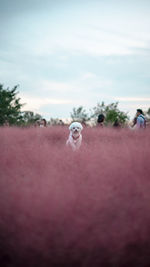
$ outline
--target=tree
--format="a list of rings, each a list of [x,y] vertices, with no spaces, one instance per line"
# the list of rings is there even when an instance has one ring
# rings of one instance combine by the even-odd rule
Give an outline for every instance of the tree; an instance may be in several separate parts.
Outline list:
[[[150,116],[150,108],[149,108],[146,113],[147,113],[148,116]]]
[[[95,118],[95,120],[97,119],[98,115],[102,113],[105,117],[105,124],[114,124],[116,121],[122,124],[124,124],[128,118],[128,117],[127,113],[123,112],[118,109],[118,102],[112,103],[108,105],[105,105],[103,101],[101,104],[99,102],[96,107],[94,107],[92,111],[91,118]]]
[[[70,114],[73,121],[78,121],[82,123],[84,123],[89,120],[89,118],[88,113],[87,115],[85,108],[84,110],[83,106],[79,106],[78,108],[73,108],[72,114],[71,112]]]
[[[113,123],[117,121],[122,124],[124,124],[128,118],[128,117],[127,113],[123,112],[118,109],[118,102],[114,103],[112,103],[107,106],[106,107],[105,112],[106,110],[106,122],[109,123]]]
[[[22,113],[21,124],[25,126],[29,126],[35,124],[35,122],[42,119],[42,116],[41,115],[36,113],[35,115],[34,112],[30,111],[23,111]]]
[[[146,123],[148,127],[150,124],[150,108],[147,108],[149,109],[145,112],[146,118]]]
[[[92,107],[94,108],[91,110],[91,118],[97,118],[99,114],[104,114],[105,116],[105,109],[106,107],[103,101],[102,102],[101,104],[99,103],[98,102],[96,107]]]
[[[18,124],[22,116],[21,115],[21,107],[24,105],[20,103],[20,98],[17,98],[18,91],[17,93],[17,91],[18,85],[14,86],[11,90],[9,88],[5,89],[4,89],[2,84],[0,84],[0,125],[3,125],[6,121],[11,125]]]

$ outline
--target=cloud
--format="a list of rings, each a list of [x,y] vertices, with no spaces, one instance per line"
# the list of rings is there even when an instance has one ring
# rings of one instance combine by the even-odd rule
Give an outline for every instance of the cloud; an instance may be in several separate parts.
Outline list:
[[[40,83],[39,87],[44,93],[45,94],[49,94],[49,95],[53,94],[58,96],[59,95],[63,96],[64,94],[68,99],[68,96],[72,95],[72,99],[76,100],[77,103],[80,103],[81,101],[79,98],[83,100],[82,101],[82,103],[86,103],[91,101],[91,96],[105,96],[111,93],[111,88],[113,83],[111,80],[107,79],[107,80],[103,78],[96,75],[95,73],[85,72],[77,77],[74,81],[74,79],[70,81],[62,82],[55,81],[43,80]]]
[[[66,99],[57,99],[59,98],[54,99],[46,97],[41,98],[41,97],[32,96],[28,94],[29,95],[21,94],[20,92],[19,96],[21,97],[21,103],[25,103],[24,107],[21,109],[24,110],[39,111],[43,106],[52,105],[57,105],[64,104],[62,105],[72,104],[73,102],[72,100]]]
[[[26,103],[22,109],[23,110],[29,110],[43,114],[48,114],[50,110],[51,117],[54,110],[54,108],[57,113],[57,117],[61,116],[65,117],[65,112],[67,112],[66,117],[69,117],[69,113],[70,113],[73,107],[77,107],[81,105],[87,108],[91,108],[96,105],[97,101],[105,100],[109,98],[108,93],[112,82],[108,80],[105,80],[97,76],[93,73],[87,72],[79,76],[78,79],[66,82],[60,82],[49,80],[40,80],[32,82],[32,87],[36,89],[26,93],[22,92],[18,93],[22,103]]]
[[[82,55],[99,56],[122,55],[130,55],[148,53],[149,42],[140,38],[134,38],[134,36],[130,37],[125,35],[123,36],[118,33],[118,34],[112,32],[108,34],[107,30],[92,30],[86,26],[78,28],[78,26],[72,30],[67,28],[68,29],[63,30],[54,36],[52,32],[53,39],[49,31],[47,31],[47,34],[40,33],[40,35],[38,38],[38,43],[35,38],[36,47],[32,51],[33,54],[41,56],[55,54],[59,51],[66,52],[71,55]],[[26,47],[28,47],[29,43],[26,43]],[[31,47],[34,47],[34,42],[32,45]],[[66,27],[64,24],[63,26],[65,29]]]
[[[53,91],[58,93],[59,91],[59,93],[64,92],[68,92],[75,89],[75,86],[72,84],[65,82],[60,82],[54,81],[45,80],[41,81],[41,87],[43,91],[47,92],[51,92]]]
[[[149,90],[149,75],[148,71],[150,67],[149,59],[150,51],[150,34],[149,30],[150,22],[148,1],[137,1],[135,6],[133,1],[126,1],[125,5],[116,1],[108,1],[109,4],[104,1],[86,1],[48,0],[42,2],[39,0],[27,0],[25,4],[18,0],[14,0],[12,4],[7,0],[0,2],[1,21],[0,68],[0,81],[11,88],[16,84],[20,84],[20,89],[22,96],[22,101],[27,103],[24,109],[36,110],[40,113],[49,111],[49,107],[58,114],[69,116],[69,111],[72,107],[82,105],[88,108],[94,106],[98,102],[105,101],[105,103],[110,103],[114,101],[119,101],[121,106],[125,105],[125,109],[135,104],[139,106],[140,103],[147,105],[150,99]]]
[[[88,72],[84,74],[81,79],[84,80],[90,79],[93,78],[91,79],[96,78],[96,74],[89,72]]]
[[[45,13],[35,12],[27,13],[23,16],[18,17],[13,22],[13,27],[11,27],[11,32],[8,32],[7,39],[11,40],[18,49],[25,51],[33,56],[37,56],[41,57],[48,56],[61,52],[63,58],[63,52],[67,52],[68,55],[82,55],[99,56],[122,55],[129,55],[149,53],[148,48],[149,48],[150,34],[145,26],[144,21],[139,21],[144,27],[140,27],[137,17],[135,19],[137,26],[133,31],[133,22],[131,17],[127,20],[123,19],[119,16],[116,17],[111,14],[108,20],[106,16],[100,16],[96,19],[92,19],[87,6],[86,8],[81,5],[81,8],[85,10],[84,16],[79,15],[78,20],[75,16],[71,18],[67,13],[67,9],[63,8],[61,13],[58,8],[58,12],[55,12],[49,16],[49,11],[45,9]],[[70,11],[73,15],[75,11],[73,11],[70,6]],[[95,10],[96,18],[97,16],[97,10]],[[128,29],[127,33],[126,27]]]
[[[150,102],[150,97],[115,97],[114,99],[117,101],[126,102]]]

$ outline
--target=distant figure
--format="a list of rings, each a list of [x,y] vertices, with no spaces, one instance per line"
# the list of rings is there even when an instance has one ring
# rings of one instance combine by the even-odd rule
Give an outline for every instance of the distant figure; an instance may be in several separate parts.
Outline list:
[[[47,127],[47,123],[45,119],[42,119],[40,122],[40,127]]]
[[[121,126],[118,120],[119,119],[116,119],[113,125],[114,128],[120,128]]]
[[[137,118],[136,121],[136,128],[139,129],[145,129],[146,127],[146,120],[143,114],[143,111],[141,109],[137,109],[136,118]]]
[[[64,126],[64,122],[60,119],[59,121],[59,125]]]
[[[105,116],[103,114],[99,114],[98,117],[97,122],[99,126],[103,127],[104,125]]]
[[[36,120],[33,125],[34,128],[35,126],[35,128],[40,126],[40,121],[38,120]]]

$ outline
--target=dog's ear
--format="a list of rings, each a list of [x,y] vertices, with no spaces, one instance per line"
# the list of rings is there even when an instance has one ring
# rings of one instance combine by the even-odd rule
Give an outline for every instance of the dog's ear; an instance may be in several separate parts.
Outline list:
[[[81,132],[83,129],[83,127],[81,123],[78,123],[78,126],[80,129]]]
[[[82,132],[83,128],[83,127],[81,123],[81,127],[80,128]]]
[[[72,123],[69,127],[70,132],[72,129]]]

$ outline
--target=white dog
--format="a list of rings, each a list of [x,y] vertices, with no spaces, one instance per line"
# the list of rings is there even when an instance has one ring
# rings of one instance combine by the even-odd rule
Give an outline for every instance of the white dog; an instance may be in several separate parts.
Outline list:
[[[71,147],[73,150],[74,151],[79,149],[81,145],[82,141],[82,137],[81,132],[83,128],[81,124],[82,123],[77,122],[73,122],[69,127],[70,133],[69,137],[66,143],[66,145]]]

